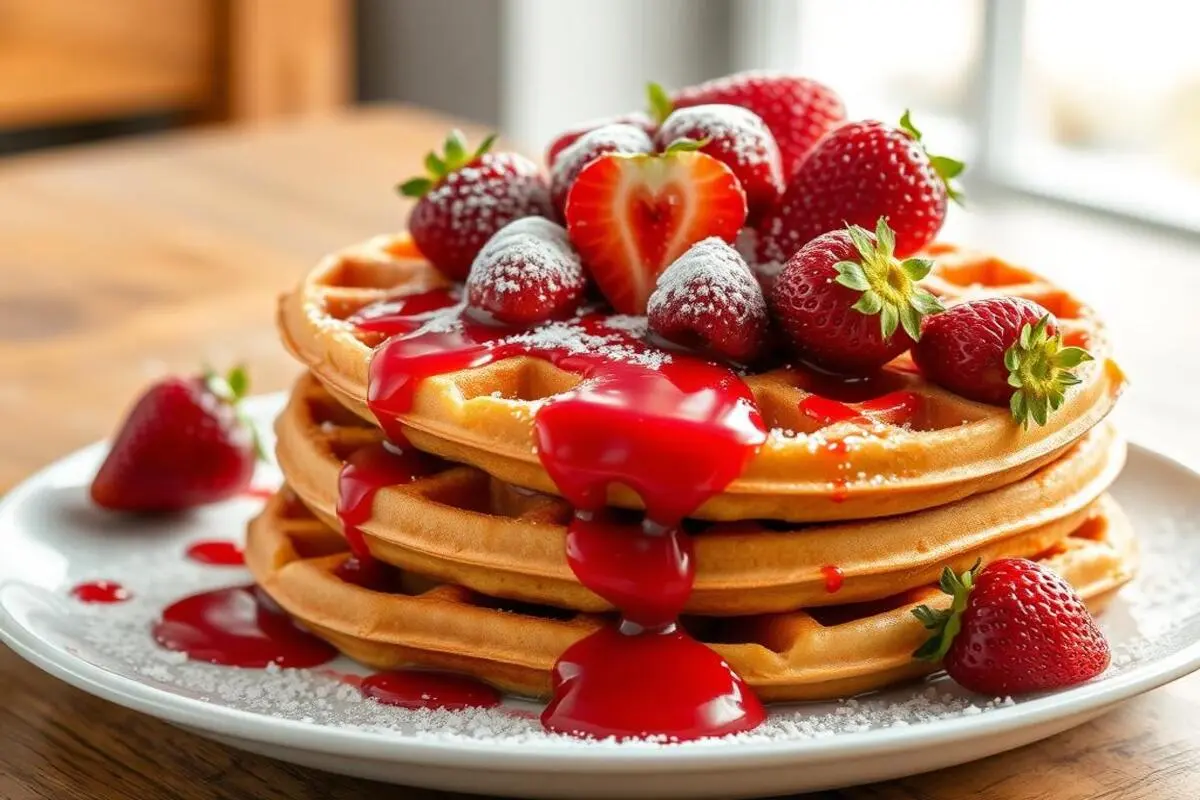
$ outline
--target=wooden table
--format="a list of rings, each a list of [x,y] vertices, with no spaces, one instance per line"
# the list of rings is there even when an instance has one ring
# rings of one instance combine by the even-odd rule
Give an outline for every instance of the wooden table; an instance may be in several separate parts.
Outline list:
[[[0,491],[69,450],[107,434],[140,385],[162,372],[246,360],[261,391],[283,389],[297,370],[276,343],[272,320],[273,298],[328,250],[402,224],[406,209],[391,187],[414,170],[427,147],[440,140],[449,121],[413,110],[381,109],[283,127],[146,139],[0,162],[0,439]],[[0,656],[0,796],[9,800],[40,798],[268,798],[273,799],[451,797],[437,792],[397,789],[296,767],[220,746],[69,688],[2,649]],[[1200,295],[1200,254],[1193,245],[1026,205],[985,205],[953,223],[954,234],[1024,259],[1083,290],[1110,317],[1137,387],[1125,404],[1127,428],[1195,464],[1200,445],[1193,422],[1181,429],[1173,420],[1194,419],[1199,343],[1185,308]],[[1193,800],[1200,795],[1200,675],[1142,697],[1081,728],[1015,752],[935,774],[818,795],[823,798],[1053,800]],[[1140,274],[1171,280],[1171,288],[1155,288],[1131,278]]]

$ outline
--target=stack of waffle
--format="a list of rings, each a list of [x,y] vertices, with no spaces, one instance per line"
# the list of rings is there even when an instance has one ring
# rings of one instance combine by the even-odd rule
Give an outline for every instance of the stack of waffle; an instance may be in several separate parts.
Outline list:
[[[1069,580],[1096,612],[1136,569],[1135,544],[1125,516],[1106,493],[1123,465],[1125,445],[1104,420],[1123,385],[1099,321],[1080,301],[1025,269],[942,246],[926,286],[946,302],[1002,294],[1033,299],[1057,315],[1067,343],[1086,345],[1095,356],[1048,425],[1020,428],[1004,409],[969,402],[925,381],[904,355],[867,383],[831,388],[828,379],[790,367],[744,376],[770,433],[738,478],[702,505],[687,524],[695,549],[695,584],[682,621],[687,630],[721,654],[764,701],[810,700],[850,695],[925,674],[936,666],[911,658],[927,634],[910,611],[923,602],[941,608],[949,601],[933,587],[944,566],[964,571],[977,561],[1015,555],[1041,560]],[[539,410],[580,379],[540,358],[523,356],[425,378],[399,423],[410,445],[435,457],[416,480],[379,489],[355,535],[389,574],[385,583],[348,580],[344,567],[352,552],[338,515],[340,477],[353,453],[379,445],[386,435],[368,407],[369,361],[384,337],[346,321],[367,307],[444,285],[443,279],[415,254],[406,236],[382,237],[328,257],[280,302],[279,325],[285,346],[307,367],[277,423],[277,457],[287,483],[250,525],[247,561],[258,582],[283,609],[355,660],[382,670],[412,664],[467,673],[517,695],[547,697],[557,657],[613,616],[611,604],[580,583],[567,560],[567,526],[573,515],[538,459],[533,422]],[[611,486],[608,504],[636,510],[640,497],[623,486]]]

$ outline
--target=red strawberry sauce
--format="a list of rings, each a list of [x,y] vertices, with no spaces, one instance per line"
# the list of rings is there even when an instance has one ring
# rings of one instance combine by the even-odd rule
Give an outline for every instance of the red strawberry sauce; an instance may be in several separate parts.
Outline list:
[[[374,499],[379,490],[386,487],[406,484],[440,469],[442,464],[438,459],[411,448],[399,432],[394,432],[392,440],[363,446],[348,456],[339,475],[339,494],[336,512],[352,555],[338,568],[337,573],[343,580],[368,588],[384,590],[391,578],[387,566],[376,561],[371,555],[361,528],[370,519]]]
[[[215,566],[240,566],[244,564],[244,552],[242,546],[236,542],[228,540],[207,540],[193,543],[185,552],[186,558],[203,564]]]
[[[502,697],[496,689],[468,676],[450,673],[410,669],[377,673],[363,678],[358,686],[364,696],[382,704],[414,709],[419,708],[442,709],[486,708],[498,706]]]
[[[154,638],[162,647],[187,654],[190,659],[228,666],[260,668],[273,664],[283,667],[315,667],[336,658],[337,651],[330,645],[301,629],[254,585],[223,588],[188,596],[167,607],[153,629]]]
[[[70,594],[80,602],[105,604],[123,602],[129,599],[132,595],[126,588],[117,582],[106,580],[95,580],[78,584],[70,590]]]
[[[402,434],[401,423],[423,378],[521,355],[539,357],[580,376],[581,383],[541,405],[533,424],[538,453],[545,469],[577,513],[568,530],[568,562],[581,582],[618,608],[620,620],[575,643],[561,656],[554,670],[554,697],[541,716],[549,730],[600,737],[656,736],[684,740],[752,730],[766,715],[756,696],[715,652],[685,634],[676,621],[691,591],[694,571],[690,539],[679,523],[738,476],[767,435],[747,386],[730,370],[683,354],[654,359],[654,348],[592,316],[578,322],[588,334],[607,337],[605,346],[575,347],[545,329],[512,339],[513,331],[484,325],[451,308],[432,325],[394,336],[376,349],[370,368],[368,405],[392,438]],[[606,509],[607,489],[618,482],[638,493],[647,509],[643,518]],[[612,344],[620,345],[626,358],[612,358]],[[372,319],[351,319],[363,326],[374,326]]]

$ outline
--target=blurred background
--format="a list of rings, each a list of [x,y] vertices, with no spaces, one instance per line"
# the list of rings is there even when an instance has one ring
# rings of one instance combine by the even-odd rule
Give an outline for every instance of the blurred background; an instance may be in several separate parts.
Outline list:
[[[537,150],[559,129],[582,119],[641,107],[644,82],[651,77],[671,87],[749,67],[796,70],[827,82],[843,94],[852,117],[897,118],[906,104],[939,151],[966,156],[975,186],[1036,195],[1176,229],[1200,232],[1200,56],[1184,6],[1165,0],[1080,5],[1046,0],[660,0],[107,0],[0,0],[0,155],[184,126],[258,122],[380,101],[411,102],[500,128],[526,150]]]

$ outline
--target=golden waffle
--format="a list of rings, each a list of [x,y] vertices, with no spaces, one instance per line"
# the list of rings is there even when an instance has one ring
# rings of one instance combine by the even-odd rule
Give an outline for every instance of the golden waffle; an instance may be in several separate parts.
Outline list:
[[[343,537],[312,516],[286,488],[271,499],[249,528],[245,559],[257,582],[288,613],[353,659],[379,670],[413,664],[467,673],[515,694],[544,698],[550,693],[551,669],[563,650],[602,624],[602,617],[556,609],[508,604],[457,585],[438,585],[415,574],[401,573],[396,593],[372,591],[339,579],[334,572],[346,557]],[[925,632],[910,612],[919,602],[941,607],[950,599],[932,587],[924,587],[879,601],[750,617],[685,619],[685,624],[700,640],[708,643],[767,701],[815,700],[852,695],[925,674],[934,667],[911,659],[911,652],[924,640]],[[1105,495],[1092,506],[1087,517],[1073,533],[1039,558],[1073,584],[1094,612],[1099,612],[1114,592],[1136,571],[1136,550],[1128,522],[1116,504]]]
[[[1088,346],[1098,360],[1080,367],[1081,382],[1047,424],[1023,430],[1012,422],[1007,409],[970,402],[923,380],[905,355],[888,366],[878,379],[880,393],[902,389],[918,395],[920,409],[909,426],[844,422],[825,425],[800,412],[810,374],[785,368],[746,377],[772,433],[740,477],[695,512],[700,519],[779,519],[799,522],[879,517],[936,506],[1016,481],[1054,459],[1108,414],[1124,382],[1119,369],[1107,358],[1109,350],[1100,322],[1079,300],[1028,271],[990,258],[941,246],[928,285],[949,302],[982,295],[1007,294],[1034,299],[1058,315],[1067,341]],[[411,413],[402,418],[407,436],[416,447],[479,468],[509,484],[553,494],[557,492],[534,451],[532,431],[535,404],[574,386],[580,378],[538,358],[520,357],[426,379],[417,388]],[[366,406],[368,363],[380,335],[362,333],[344,319],[371,302],[445,285],[440,275],[417,255],[407,235],[381,236],[328,257],[280,302],[279,325],[285,344],[345,406],[369,421],[375,421]],[[610,505],[639,508],[641,499],[626,487],[615,485],[608,490]],[[831,499],[835,487],[846,495],[842,503]]]
[[[721,616],[761,613],[879,598],[935,581],[943,564],[966,570],[976,559],[1033,555],[1044,551],[1079,525],[1091,504],[1108,488],[1124,464],[1125,444],[1106,423],[1096,428],[1061,458],[1019,482],[945,506],[898,517],[796,528],[768,528],[752,523],[718,523],[695,537],[696,585],[687,608],[691,613]],[[609,611],[608,603],[578,582],[567,563],[565,541],[570,509],[560,498],[516,490],[472,467],[447,463],[446,470],[406,485],[386,488],[377,493],[370,521],[361,527],[372,554],[379,560],[489,595],[586,611]],[[278,461],[290,486],[324,523],[335,528],[339,470],[351,451],[382,439],[382,432],[339,406],[311,375],[301,378],[276,425]],[[846,577],[837,594],[827,592],[822,566],[837,565]]]

